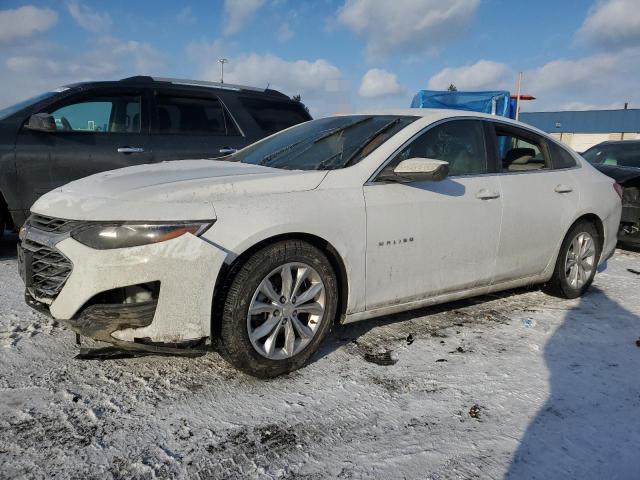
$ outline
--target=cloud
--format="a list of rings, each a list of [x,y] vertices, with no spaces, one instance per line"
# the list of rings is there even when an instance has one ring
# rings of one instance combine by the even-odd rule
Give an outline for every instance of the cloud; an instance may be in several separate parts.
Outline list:
[[[4,44],[9,43],[15,40],[27,38],[37,33],[45,32],[54,26],[58,19],[58,14],[54,11],[48,8],[40,8],[32,6],[24,6],[16,9],[0,10],[0,44]]]
[[[640,75],[640,47],[624,49],[614,53],[600,53],[572,59],[558,59],[524,71],[523,92],[535,96],[537,100],[523,103],[523,110],[556,110],[571,109],[606,108],[616,105],[620,107],[626,102],[640,107],[640,92],[637,87],[637,79]],[[429,88],[444,89],[452,82],[461,90],[504,88],[514,93],[516,70],[504,64],[482,60],[473,65],[464,67],[444,69],[429,80]]]
[[[225,82],[264,88],[268,86],[290,96],[299,94],[314,114],[326,114],[351,108],[348,98],[349,86],[339,68],[324,59],[306,60],[307,59],[287,60],[272,54],[243,53],[237,55],[232,52],[233,48],[218,39],[212,43],[200,42],[190,44],[187,48],[187,53],[190,58],[200,69],[200,77],[206,80],[220,81],[220,66],[217,60],[224,56],[230,60],[225,66],[224,78]]]
[[[627,47],[640,46],[640,6],[637,0],[608,0],[599,3],[596,7],[591,9],[581,27],[576,34],[576,39],[600,48],[612,50]]]
[[[539,98],[530,104],[532,108],[553,110],[570,106],[576,107],[580,104],[608,106],[614,104],[622,105],[627,101],[638,105],[640,101],[640,93],[637,87],[637,79],[640,75],[640,48],[621,50],[615,53],[597,54],[575,59],[558,59],[536,68],[524,72],[524,91]]]
[[[225,22],[224,31],[225,35],[231,35],[239,31],[253,18],[256,13],[264,4],[266,0],[225,0],[224,4]]]
[[[106,32],[110,30],[112,23],[111,17],[107,12],[101,13],[90,8],[82,4],[76,0],[71,0],[66,3],[69,13],[80,26],[86,30],[93,32]]]
[[[361,84],[358,92],[360,96],[369,98],[389,96],[400,95],[406,93],[406,89],[398,83],[397,76],[383,69],[374,68],[367,71],[362,78]]]
[[[164,56],[147,43],[123,40],[109,36],[104,36],[91,43],[86,50],[70,51],[49,43],[28,48],[22,48],[8,54],[0,67],[0,76],[3,80],[4,89],[0,89],[0,108],[42,92],[51,90],[61,85],[82,81],[95,80],[115,79],[137,74],[159,74],[166,65]]]
[[[437,0],[347,0],[337,13],[337,22],[345,26],[367,39],[367,55],[370,60],[393,53],[410,54],[437,53],[447,42],[464,32],[475,14],[481,0],[451,0],[447,1]]]
[[[177,22],[183,25],[191,25],[196,23],[197,19],[193,14],[191,6],[186,6],[177,14],[176,18]]]
[[[294,33],[290,26],[288,22],[283,22],[278,29],[276,33],[276,36],[279,42],[285,42],[291,39],[294,35]]]
[[[480,60],[473,64],[465,66],[453,68],[445,68],[431,78],[428,83],[428,88],[434,90],[446,90],[452,82],[459,90],[494,90],[509,89],[511,88],[515,78],[514,74],[506,64],[496,62],[487,60]]]

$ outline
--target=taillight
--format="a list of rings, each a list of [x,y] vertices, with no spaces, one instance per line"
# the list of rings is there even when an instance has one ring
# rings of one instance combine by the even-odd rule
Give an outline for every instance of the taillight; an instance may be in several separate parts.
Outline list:
[[[623,188],[620,184],[616,183],[614,183],[613,186],[614,189],[622,201],[623,195]]]

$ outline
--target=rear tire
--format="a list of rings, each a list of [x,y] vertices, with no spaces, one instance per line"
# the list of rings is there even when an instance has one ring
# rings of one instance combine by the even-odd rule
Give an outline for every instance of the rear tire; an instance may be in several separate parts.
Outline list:
[[[574,224],[567,234],[560,249],[552,277],[543,289],[548,293],[561,298],[573,299],[583,295],[591,284],[595,276],[602,248],[602,240],[594,224],[584,219]]]
[[[336,275],[327,258],[321,251],[312,245],[298,240],[287,240],[270,245],[254,253],[241,266],[231,281],[224,302],[220,328],[219,349],[222,356],[235,367],[255,377],[269,378],[293,371],[303,366],[316,351],[330,330],[336,315],[338,294]]]

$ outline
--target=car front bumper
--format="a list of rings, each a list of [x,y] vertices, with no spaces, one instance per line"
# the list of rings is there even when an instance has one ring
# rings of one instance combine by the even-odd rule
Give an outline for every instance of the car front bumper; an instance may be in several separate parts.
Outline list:
[[[68,236],[48,245],[48,249],[58,252],[71,262],[72,268],[58,293],[45,298],[39,297],[34,289],[27,286],[27,303],[57,320],[63,321],[79,334],[120,345],[144,342],[167,344],[179,344],[201,340],[211,335],[211,322],[212,302],[216,280],[227,255],[225,251],[196,236],[186,234],[169,241],[131,248],[104,250],[91,249]],[[96,304],[95,299],[105,291],[159,282],[159,291],[155,299],[132,303]],[[28,229],[25,236],[27,246],[33,239],[45,244],[48,234]]]

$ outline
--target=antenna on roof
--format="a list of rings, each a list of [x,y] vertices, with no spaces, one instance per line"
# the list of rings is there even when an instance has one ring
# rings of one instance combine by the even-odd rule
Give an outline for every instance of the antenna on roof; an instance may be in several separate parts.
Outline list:
[[[271,82],[268,82],[266,87],[265,90],[269,89],[270,83]]]

